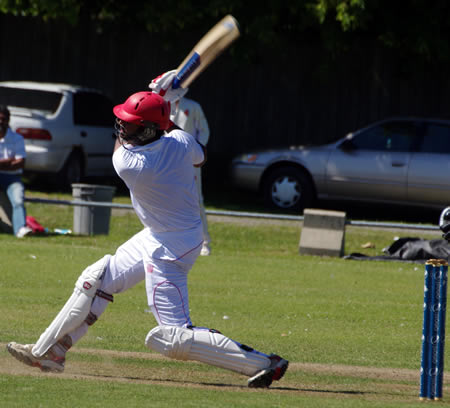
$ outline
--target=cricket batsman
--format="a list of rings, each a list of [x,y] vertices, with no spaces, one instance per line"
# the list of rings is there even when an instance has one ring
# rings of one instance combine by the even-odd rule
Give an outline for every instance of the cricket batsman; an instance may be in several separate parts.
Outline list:
[[[72,294],[55,318],[34,344],[8,343],[7,350],[19,361],[43,371],[64,372],[67,351],[80,340],[100,317],[116,294],[124,292],[141,281],[145,281],[147,300],[157,324],[146,336],[145,343],[149,348],[171,358],[182,360],[194,360],[237,372],[248,377],[248,387],[269,387],[274,380],[280,380],[288,367],[288,361],[275,354],[267,355],[235,341],[215,330],[195,326],[190,318],[187,277],[202,249],[203,235],[198,193],[194,178],[195,168],[202,166],[206,159],[205,148],[189,134],[175,126],[170,120],[171,106],[188,91],[182,88],[171,89],[175,72],[171,71],[151,81],[151,91],[135,92],[123,103],[114,107],[117,138],[112,160],[117,173],[129,189],[133,207],[144,228],[120,246],[113,255],[107,255],[85,268],[77,280]]]

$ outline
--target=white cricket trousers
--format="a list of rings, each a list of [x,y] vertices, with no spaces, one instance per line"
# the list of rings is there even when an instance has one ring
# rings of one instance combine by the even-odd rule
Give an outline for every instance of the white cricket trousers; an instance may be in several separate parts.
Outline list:
[[[153,258],[149,255],[154,249],[154,243],[148,229],[144,229],[135,235],[119,247],[114,255],[110,259],[105,271],[100,289],[109,294],[114,294],[123,292],[144,280],[146,288],[148,303],[158,324],[171,326],[186,327],[192,325],[190,318],[187,280],[188,274],[200,252],[202,246],[200,242],[180,258],[175,260],[160,260]],[[90,310],[98,319],[104,311],[109,302],[103,298],[96,296]],[[89,326],[84,322],[80,327],[69,333],[74,345],[87,331]]]

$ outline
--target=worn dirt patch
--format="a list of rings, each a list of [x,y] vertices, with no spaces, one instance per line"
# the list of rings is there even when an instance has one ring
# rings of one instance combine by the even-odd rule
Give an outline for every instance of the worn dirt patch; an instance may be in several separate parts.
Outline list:
[[[391,401],[396,400],[417,401],[419,374],[417,370],[386,368],[291,362],[286,375],[281,381],[273,384],[270,390],[247,389],[245,377],[225,370],[203,370],[201,363],[187,362],[177,366],[170,364],[171,360],[159,354],[140,352],[127,352],[82,348],[71,349],[64,374],[43,373],[37,369],[29,367],[15,360],[6,350],[6,343],[0,343],[0,375],[47,377],[56,376],[67,379],[157,385],[172,387],[190,387],[204,389],[218,389],[226,391],[267,392],[289,393],[315,396],[324,395],[328,397],[347,398],[360,398]],[[444,394],[448,392],[449,381],[445,381]],[[89,360],[91,355],[94,361]],[[333,381],[328,380],[333,376]],[[168,364],[164,365],[165,360]]]
[[[289,372],[296,371],[300,371],[321,374],[378,379],[382,379],[396,381],[413,381],[418,380],[419,374],[417,370],[371,367],[357,366],[339,365],[331,364],[331,365],[312,363],[290,362],[289,367]],[[84,348],[73,348],[69,354],[82,354],[87,355],[102,356],[106,358],[126,358],[150,361],[171,361],[166,357],[159,354],[140,352],[132,352],[96,349]],[[0,343],[0,347],[4,350],[6,347],[6,343]],[[198,362],[189,361],[189,364],[202,364]],[[0,368],[3,373],[3,363]],[[6,352],[4,356],[10,356]],[[11,366],[5,362],[5,366]],[[4,360],[0,356],[0,361]]]

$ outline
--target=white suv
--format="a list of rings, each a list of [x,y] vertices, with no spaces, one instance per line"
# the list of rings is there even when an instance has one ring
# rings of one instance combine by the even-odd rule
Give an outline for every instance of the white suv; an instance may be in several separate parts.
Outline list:
[[[72,183],[80,181],[83,176],[106,176],[114,174],[111,158],[114,144],[114,127],[113,102],[99,90],[67,84],[45,83],[18,81],[0,82],[0,104],[7,105],[11,113],[10,128],[24,136],[27,156],[25,166],[25,173],[42,173],[55,175],[58,183],[67,187]]]

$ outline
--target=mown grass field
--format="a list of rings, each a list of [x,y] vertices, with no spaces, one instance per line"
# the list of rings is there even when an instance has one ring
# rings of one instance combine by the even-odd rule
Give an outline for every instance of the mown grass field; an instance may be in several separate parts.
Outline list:
[[[195,324],[215,328],[234,339],[268,353],[275,351],[292,362],[284,378],[267,390],[249,390],[244,376],[196,363],[169,360],[146,349],[144,342],[147,332],[155,326],[155,320],[148,311],[143,283],[116,297],[102,317],[69,353],[64,375],[45,374],[16,362],[5,350],[8,341],[34,342],[66,301],[81,270],[107,253],[114,253],[116,247],[141,228],[133,212],[115,210],[111,222],[111,233],[107,236],[81,237],[55,235],[18,240],[8,235],[0,234],[0,344],[0,407],[174,407],[418,407],[424,405],[418,399],[423,290],[423,265],[389,262],[363,262],[297,255],[301,227],[293,222],[243,224],[210,218],[210,230],[213,240],[211,256],[199,258],[190,275],[190,298],[191,316]],[[379,254],[400,232],[347,227],[345,252],[363,252],[369,255]],[[73,208],[27,203],[27,211],[48,229],[72,227]],[[450,406],[450,383],[447,375],[444,390],[444,399],[438,406]],[[361,244],[372,242],[376,248],[362,249]],[[422,238],[436,238],[435,234],[418,233]]]

